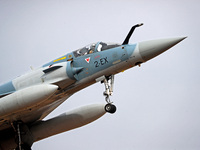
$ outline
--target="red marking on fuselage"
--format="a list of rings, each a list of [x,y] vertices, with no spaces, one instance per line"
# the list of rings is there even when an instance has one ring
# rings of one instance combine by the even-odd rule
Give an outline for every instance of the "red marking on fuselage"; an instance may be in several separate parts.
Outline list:
[[[96,59],[100,57],[100,55],[98,55],[94,58]]]
[[[88,64],[90,61],[90,57],[89,57],[85,59]]]

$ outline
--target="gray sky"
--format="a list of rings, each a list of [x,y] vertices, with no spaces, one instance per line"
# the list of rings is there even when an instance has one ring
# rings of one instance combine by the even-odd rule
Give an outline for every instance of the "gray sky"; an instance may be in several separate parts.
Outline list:
[[[117,107],[117,111],[114,115],[107,114],[98,120],[84,127],[51,137],[33,144],[33,150],[52,150],[56,149],[63,150],[69,149],[106,150],[119,150],[124,149],[147,150],[198,150],[200,147],[200,79],[200,64],[199,37],[200,33],[199,29],[200,25],[199,14],[200,12],[198,0],[171,0],[165,1],[154,0],[148,1],[142,0],[138,1],[124,0],[87,0],[83,1],[73,0],[24,1],[4,0],[0,0],[0,84],[8,81],[24,73],[29,70],[31,65],[36,68],[55,58],[91,43],[99,41],[122,43],[126,36],[132,25],[143,22],[145,25],[137,29],[130,41],[130,43],[154,39],[182,36],[188,36],[188,38],[174,47],[169,51],[139,67],[133,68],[117,75],[115,81],[114,95],[112,99]],[[53,117],[79,106],[94,103],[100,103],[105,101],[102,95],[105,86],[98,83],[75,94],[51,114],[47,118]]]

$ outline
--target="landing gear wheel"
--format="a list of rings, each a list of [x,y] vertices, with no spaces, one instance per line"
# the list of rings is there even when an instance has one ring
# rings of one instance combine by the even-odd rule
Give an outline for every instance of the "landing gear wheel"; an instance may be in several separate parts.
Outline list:
[[[116,112],[116,106],[109,103],[110,104],[106,104],[105,107],[105,111],[111,113],[112,114]]]

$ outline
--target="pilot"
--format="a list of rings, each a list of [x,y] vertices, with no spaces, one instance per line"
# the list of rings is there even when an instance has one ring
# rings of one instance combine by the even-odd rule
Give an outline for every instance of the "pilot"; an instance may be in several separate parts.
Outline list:
[[[93,50],[91,50],[90,49],[89,54],[92,54],[93,52]]]

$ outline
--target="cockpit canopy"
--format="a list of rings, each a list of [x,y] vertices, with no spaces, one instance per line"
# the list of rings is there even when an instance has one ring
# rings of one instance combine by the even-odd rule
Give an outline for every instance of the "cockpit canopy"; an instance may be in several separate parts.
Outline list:
[[[86,46],[73,52],[74,56],[77,57],[93,53],[102,51],[113,48],[121,46],[120,44],[112,43],[96,42],[98,43],[93,43]]]

